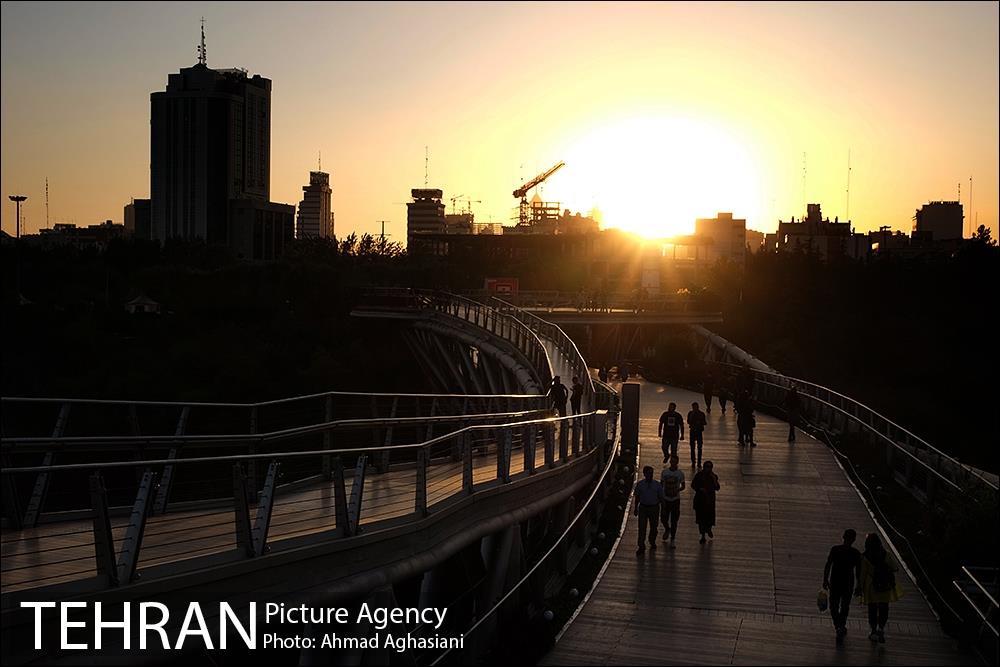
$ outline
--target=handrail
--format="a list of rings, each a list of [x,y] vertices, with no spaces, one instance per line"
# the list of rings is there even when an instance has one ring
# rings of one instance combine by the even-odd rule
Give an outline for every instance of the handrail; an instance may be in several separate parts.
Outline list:
[[[332,397],[353,397],[439,399],[487,399],[492,398],[515,399],[534,399],[539,397],[535,394],[446,394],[424,393],[393,393],[328,391],[314,394],[302,395],[267,401],[244,403],[231,403],[184,401],[158,401],[115,399],[30,397],[0,397],[0,402],[15,402],[123,405],[131,405],[149,407],[202,407],[225,408],[251,408],[282,404],[295,401]]]
[[[594,385],[586,362],[574,341],[557,325],[547,321],[504,300],[494,296],[493,300],[501,304],[507,311],[512,312],[514,317],[523,322],[531,329],[531,325],[523,320],[527,319],[537,327],[538,332],[548,332],[550,340],[569,357],[570,364],[584,385],[584,397],[592,398],[594,394]]]
[[[616,463],[616,456],[620,447],[620,442],[616,438],[612,442],[612,450],[607,458],[602,471],[586,501],[581,506],[562,533],[530,569],[511,587],[509,591],[488,610],[477,618],[476,622],[462,634],[466,637],[471,636],[480,626],[497,612],[503,604],[534,576],[535,572],[559,549],[565,540],[577,530],[577,525],[581,518],[591,511],[591,506],[600,491],[604,486],[609,474],[613,470]],[[453,649],[448,648],[430,664],[438,665]]]
[[[280,458],[296,458],[310,456],[337,456],[347,454],[362,454],[372,452],[412,450],[428,447],[448,440],[463,434],[482,430],[489,431],[540,424],[554,424],[562,422],[572,422],[582,417],[601,416],[609,414],[609,410],[596,410],[571,416],[535,419],[492,425],[472,425],[422,442],[373,447],[354,447],[334,450],[322,449],[301,451],[185,458],[95,462],[89,463],[48,465],[21,467],[5,467],[0,470],[0,474],[32,473],[145,466],[219,462],[232,462]]]
[[[143,445],[160,443],[167,445],[199,443],[223,444],[235,441],[240,444],[255,442],[259,443],[318,433],[327,433],[333,430],[397,425],[451,423],[492,419],[515,418],[527,415],[549,412],[546,408],[526,411],[495,413],[483,413],[468,415],[443,415],[437,416],[339,420],[268,432],[251,434],[229,434],[134,436],[102,436],[18,437],[0,438],[0,444],[6,445],[29,444],[54,444],[58,443],[73,444],[104,443],[122,445],[134,444]]]
[[[758,369],[750,369],[755,375],[771,376],[779,379],[787,383],[793,383],[797,386],[809,387],[840,398],[842,404],[846,402],[860,408],[871,416],[872,420],[876,417],[886,424],[905,434],[934,454],[940,459],[944,459],[962,469],[968,474],[974,476],[994,490],[998,490],[998,485],[982,475],[976,470],[934,447],[918,436],[864,404],[845,395],[821,385],[799,378],[784,375],[775,371],[766,371]],[[899,450],[912,455],[886,434],[882,434],[871,424],[867,424],[856,415],[846,411],[843,407],[837,406],[807,392],[806,396],[821,402],[852,418],[889,441]],[[725,362],[714,362],[720,366],[728,366],[739,370],[742,366]],[[787,391],[790,387],[777,383],[768,383]],[[930,467],[939,478],[946,479],[942,474]]]
[[[540,382],[543,390],[551,380],[552,365],[544,345],[533,331],[516,317],[485,304],[453,293],[417,288],[375,288],[367,291],[374,296],[411,301],[415,307],[421,310],[428,309],[445,314],[483,329],[496,336],[512,344],[526,359]]]
[[[595,410],[582,415],[523,419],[496,424],[475,424],[418,443],[333,449],[325,447],[298,451],[13,467],[0,469],[8,488],[15,474],[89,473],[89,507],[68,509],[61,519],[72,521],[62,533],[5,531],[5,540],[32,541],[31,551],[14,551],[6,560],[3,593],[41,586],[71,585],[80,591],[131,584],[141,566],[149,580],[199,567],[199,559],[225,553],[252,558],[266,554],[272,544],[301,545],[307,535],[312,540],[342,539],[358,534],[364,517],[365,529],[421,520],[443,503],[447,506],[482,489],[516,483],[581,458],[604,462],[603,452],[616,431],[607,410]],[[204,533],[177,540],[177,533],[188,527],[189,511],[156,521],[154,530],[145,532],[148,548],[143,543],[146,522],[162,487],[157,483],[156,468],[180,466],[214,468],[227,463],[232,465],[232,498],[218,497],[219,482],[202,487],[215,496],[199,497],[196,517],[211,516]],[[329,461],[329,472],[288,483],[278,482],[282,463],[309,458]],[[120,555],[111,533],[110,515],[125,510],[121,495],[136,493]],[[369,468],[369,456],[404,451],[416,453],[398,466]],[[258,485],[253,462],[270,460],[262,487]],[[64,535],[76,536],[55,549],[46,548],[49,539]],[[113,491],[116,504],[112,508],[102,473],[119,486]],[[352,476],[345,475],[345,457],[358,455]],[[111,472],[125,469],[140,470],[142,479],[133,486],[132,475]],[[366,492],[366,476],[373,479],[368,488],[387,475],[384,485]],[[368,501],[376,503],[376,510],[362,515]],[[176,548],[194,539],[198,549]],[[317,502],[315,489],[327,489]],[[272,524],[271,517],[277,506],[279,518]],[[589,477],[591,468],[586,466],[579,471]]]

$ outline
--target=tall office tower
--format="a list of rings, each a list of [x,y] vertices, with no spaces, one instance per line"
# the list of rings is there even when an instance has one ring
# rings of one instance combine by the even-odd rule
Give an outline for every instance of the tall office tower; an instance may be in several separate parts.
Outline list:
[[[407,233],[408,251],[412,253],[423,251],[420,236],[424,234],[442,233],[446,232],[445,205],[441,200],[443,196],[442,190],[430,188],[411,189],[412,202],[407,203]]]
[[[311,171],[309,185],[301,187],[305,195],[299,204],[296,232],[296,238],[316,237],[333,238],[334,232],[333,215],[331,209],[331,199],[332,189],[329,184],[329,174],[321,171]]]
[[[203,49],[198,64],[169,75],[166,91],[151,93],[151,215],[152,237],[162,241],[169,238],[202,239],[212,244],[231,244],[229,219],[231,199],[269,201],[271,81],[258,75],[251,77],[242,69],[213,70],[206,66]]]

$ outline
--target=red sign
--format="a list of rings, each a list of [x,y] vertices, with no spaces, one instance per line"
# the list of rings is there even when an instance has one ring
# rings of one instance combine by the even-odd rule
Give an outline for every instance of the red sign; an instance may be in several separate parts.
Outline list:
[[[488,293],[500,296],[516,296],[518,293],[518,278],[485,278],[485,288]]]

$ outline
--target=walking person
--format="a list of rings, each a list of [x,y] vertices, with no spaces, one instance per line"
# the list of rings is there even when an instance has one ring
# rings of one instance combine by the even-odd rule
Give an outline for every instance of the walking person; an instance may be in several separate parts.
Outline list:
[[[899,600],[903,592],[895,577],[898,567],[890,557],[876,533],[869,533],[866,538],[861,560],[859,589],[862,602],[867,605],[870,630],[869,640],[885,644],[885,635],[884,630],[888,620],[889,604]]]
[[[853,546],[856,539],[856,531],[848,528],[843,535],[843,543],[831,548],[824,570],[823,579],[823,589],[829,591],[829,606],[836,632],[836,644],[842,644],[847,632],[846,623],[854,590],[861,580],[861,554]]]
[[[692,404],[692,410],[688,412],[687,419],[691,452],[691,460],[692,464],[696,469],[700,465],[702,460],[703,440],[703,431],[707,422],[706,414],[700,410],[697,401]],[[696,458],[696,443],[697,445],[697,461]]]
[[[633,514],[639,519],[639,533],[637,555],[644,553],[648,529],[649,536],[648,538],[650,549],[656,549],[657,526],[662,502],[664,498],[663,489],[659,481],[653,479],[654,467],[646,465],[643,469],[644,478],[636,484],[633,501]]]
[[[794,443],[796,439],[795,426],[798,420],[800,408],[800,403],[797,388],[793,385],[786,395],[785,404],[785,408],[789,426],[788,443]]]
[[[703,394],[706,408],[705,412],[709,414],[711,413],[713,391],[714,389],[714,381],[711,372],[707,372],[703,382]]]
[[[663,463],[668,463],[670,455],[677,455],[679,439],[683,437],[684,433],[684,424],[683,419],[680,414],[676,411],[676,403],[670,402],[668,406],[668,410],[661,414],[658,427],[658,435],[661,439],[661,448],[664,454]]]
[[[714,467],[712,461],[705,461],[701,470],[697,473],[692,481],[692,488],[695,493],[693,506],[696,514],[696,520],[701,534],[700,543],[705,545],[706,537],[714,539],[712,529],[716,521],[716,494],[720,489],[719,477],[712,471]]]
[[[553,406],[557,411],[560,417],[564,417],[567,415],[566,406],[568,395],[567,387],[561,383],[561,377],[557,375],[553,378],[551,387],[548,393],[553,402]]]
[[[572,376],[572,383],[570,401],[573,416],[581,413],[581,406],[584,387],[577,376]]]
[[[680,512],[680,493],[686,488],[684,471],[678,469],[679,456],[674,455],[670,457],[669,467],[664,469],[661,473],[661,482],[664,498],[661,511],[661,520],[664,529],[663,542],[668,542],[671,549],[675,548],[675,538]]]
[[[755,447],[757,446],[753,438],[753,431],[756,425],[756,421],[753,413],[754,409],[754,403],[749,393],[744,392],[738,400],[735,406],[737,412],[738,442],[740,446],[748,446]]]
[[[727,384],[724,378],[719,384],[717,394],[722,414],[726,415],[727,402],[729,399],[729,393],[727,388]]]

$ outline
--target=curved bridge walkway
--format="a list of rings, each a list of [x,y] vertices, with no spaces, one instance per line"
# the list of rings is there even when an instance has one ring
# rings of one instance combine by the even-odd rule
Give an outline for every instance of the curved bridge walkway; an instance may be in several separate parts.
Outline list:
[[[815,603],[828,550],[849,526],[858,531],[860,547],[866,533],[877,530],[865,505],[828,448],[800,431],[795,446],[787,443],[787,423],[765,415],[757,415],[756,448],[737,447],[736,419],[730,403],[724,416],[716,403],[708,418],[704,454],[720,477],[715,539],[700,546],[690,488],[683,493],[676,549],[667,549],[657,536],[659,547],[637,558],[638,525],[631,515],[615,555],[592,594],[545,660],[546,665],[601,664],[883,664],[916,665],[977,664],[976,656],[960,652],[942,631],[926,600],[904,571],[899,572],[906,595],[891,607],[885,645],[869,642],[865,606],[852,604],[845,643],[837,648],[829,613],[819,613]],[[695,393],[640,380],[640,466],[653,465],[658,479],[663,460],[656,432],[659,416],[671,400],[685,416],[695,400],[704,409],[703,398]],[[681,442],[679,454],[688,485],[694,473],[687,444]]]

